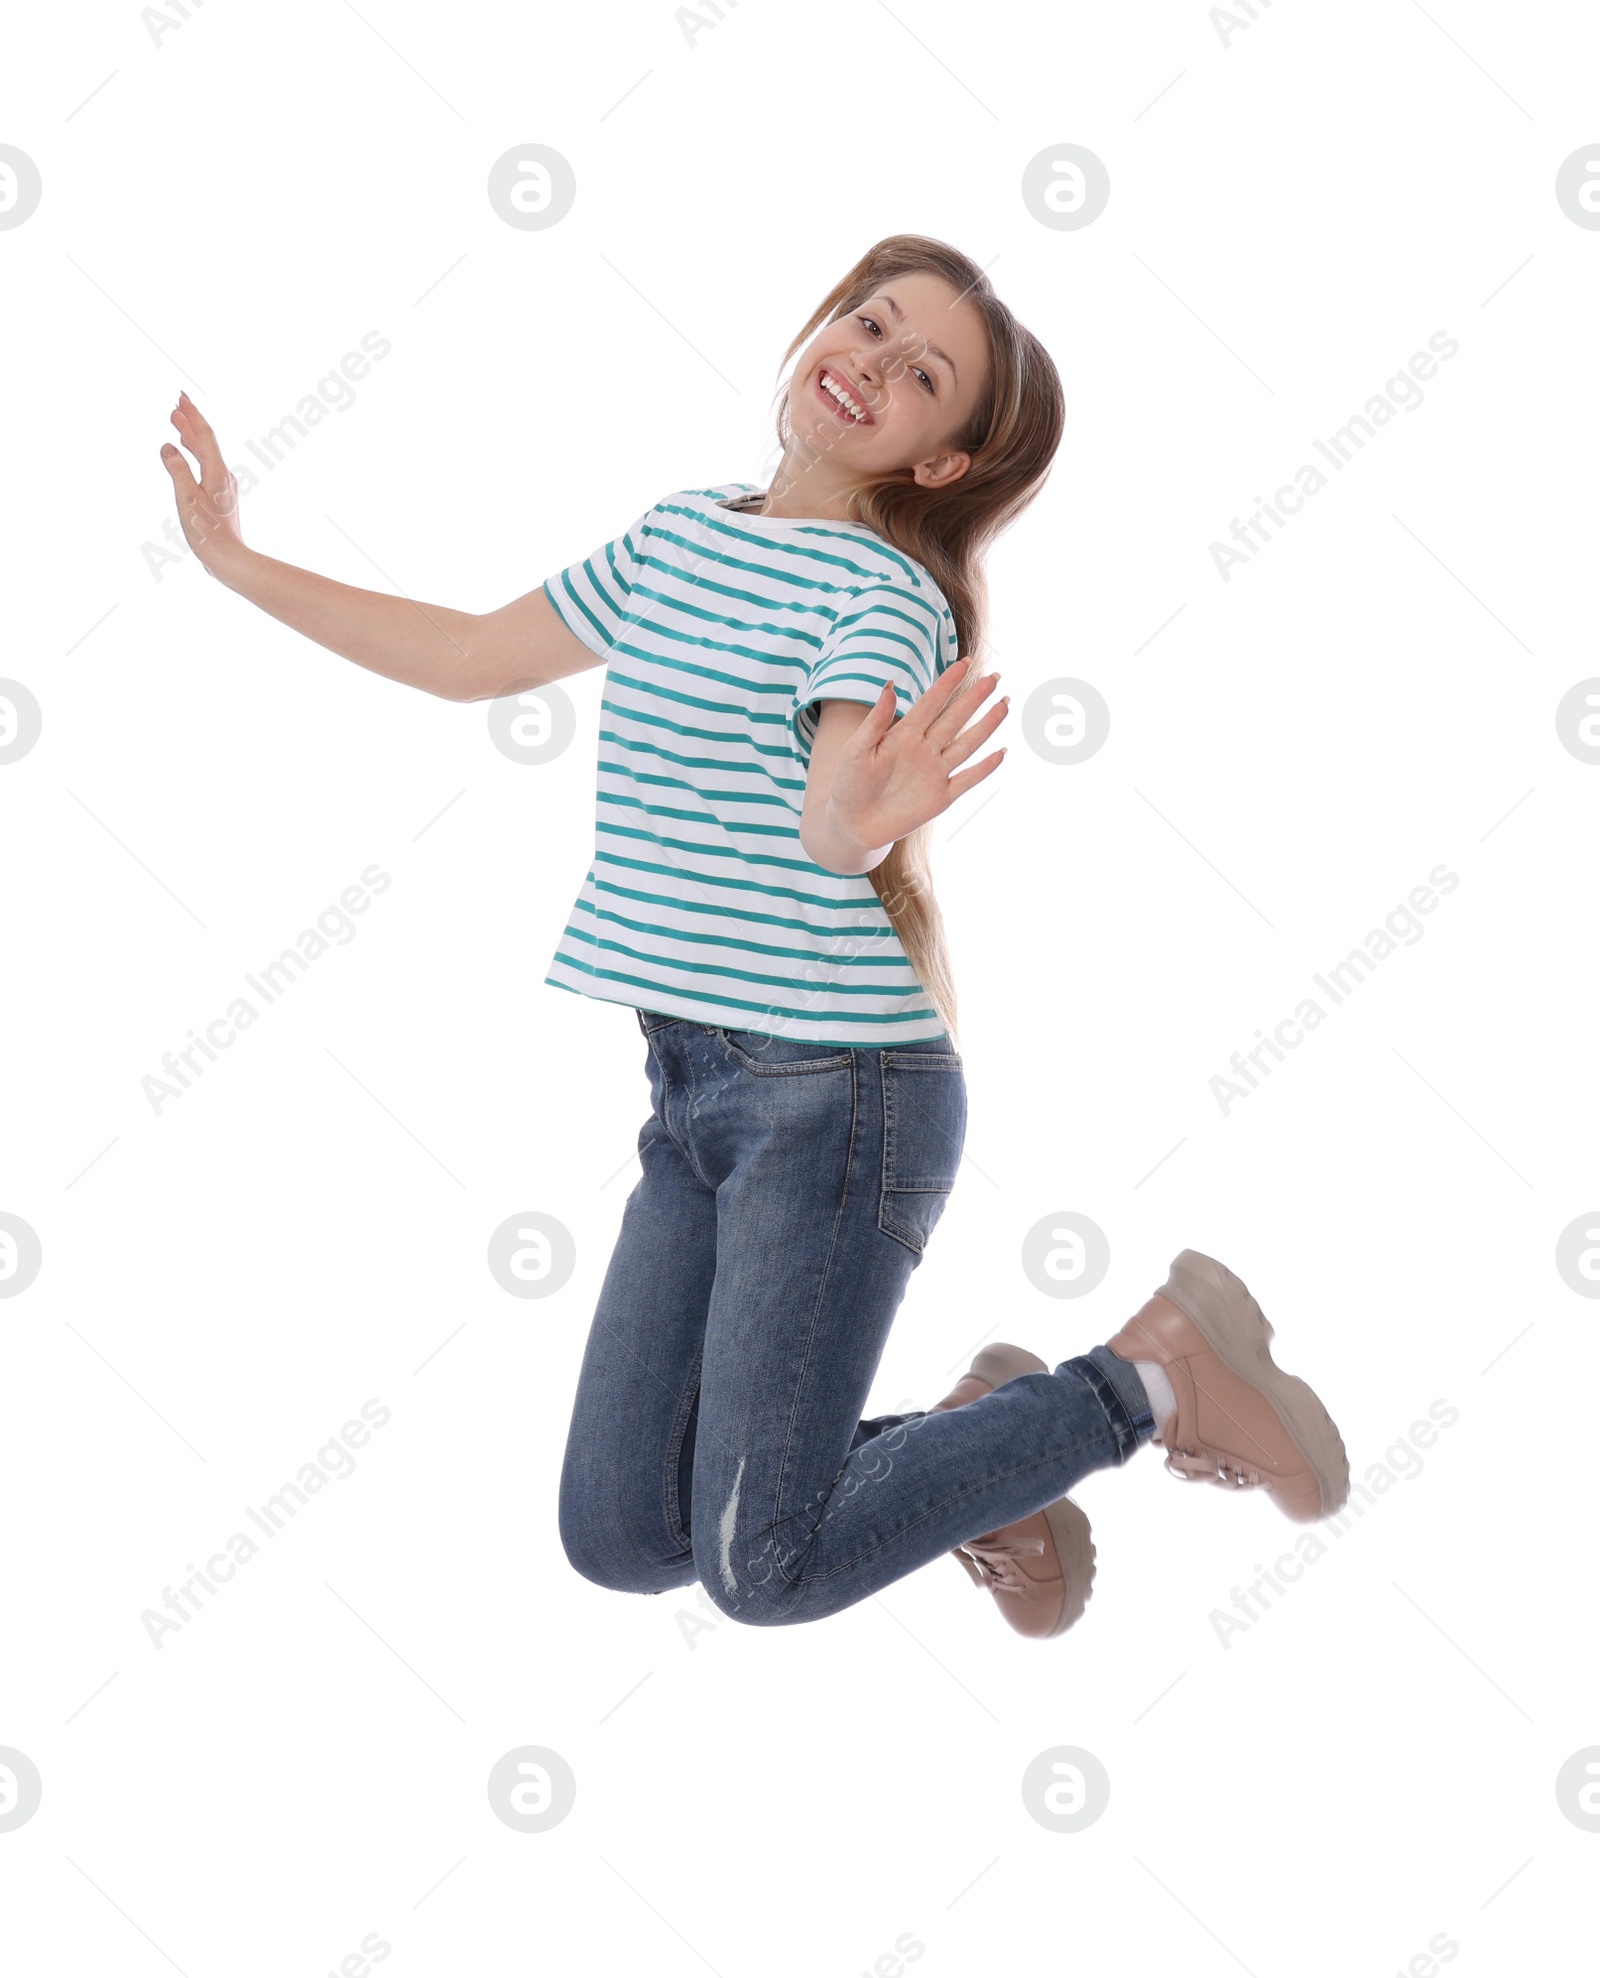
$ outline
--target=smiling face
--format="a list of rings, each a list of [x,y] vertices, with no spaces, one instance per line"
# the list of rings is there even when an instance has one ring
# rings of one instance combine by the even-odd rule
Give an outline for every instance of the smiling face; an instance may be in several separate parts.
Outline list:
[[[866,478],[911,470],[917,485],[936,489],[962,477],[972,457],[954,444],[981,400],[988,373],[988,337],[982,313],[943,278],[928,271],[896,275],[852,310],[822,327],[795,362],[786,413],[793,438],[767,510],[782,513],[776,502],[798,502],[797,513],[840,512],[852,486]]]

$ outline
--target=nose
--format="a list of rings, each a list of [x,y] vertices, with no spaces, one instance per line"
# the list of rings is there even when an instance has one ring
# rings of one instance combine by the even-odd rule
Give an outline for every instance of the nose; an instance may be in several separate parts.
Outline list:
[[[882,381],[875,360],[877,353],[869,349],[865,351],[859,348],[852,350],[850,362],[852,371],[858,382],[876,398],[880,391]]]

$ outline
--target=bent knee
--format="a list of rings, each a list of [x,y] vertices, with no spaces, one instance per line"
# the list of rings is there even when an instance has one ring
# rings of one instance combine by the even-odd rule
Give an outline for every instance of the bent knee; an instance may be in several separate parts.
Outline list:
[[[563,1550],[571,1567],[589,1582],[612,1591],[652,1594],[672,1590],[692,1581],[695,1576],[692,1560],[666,1543],[654,1543],[619,1526],[562,1516],[558,1524]]]
[[[697,1552],[697,1573],[706,1596],[722,1616],[749,1626],[765,1627],[789,1625],[806,1618],[801,1611],[803,1588],[786,1578],[770,1560],[760,1559],[734,1564],[713,1546],[708,1557]]]

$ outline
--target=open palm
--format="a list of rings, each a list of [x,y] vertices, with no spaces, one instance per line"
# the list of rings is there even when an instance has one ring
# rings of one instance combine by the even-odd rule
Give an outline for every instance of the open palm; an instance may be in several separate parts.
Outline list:
[[[214,430],[184,391],[169,418],[186,448],[195,455],[201,469],[198,479],[179,450],[169,443],[161,447],[161,457],[173,480],[180,523],[188,545],[202,564],[210,568],[230,551],[243,546],[238,516],[238,481],[226,464]]]
[[[876,703],[841,747],[829,787],[829,812],[837,827],[864,847],[889,845],[940,814],[998,767],[1006,752],[1003,748],[968,769],[960,768],[993,733],[1009,711],[1009,696],[963,729],[967,716],[994,688],[999,674],[981,675],[967,691],[960,691],[971,677],[969,658],[956,660],[896,721],[894,687],[887,683]]]

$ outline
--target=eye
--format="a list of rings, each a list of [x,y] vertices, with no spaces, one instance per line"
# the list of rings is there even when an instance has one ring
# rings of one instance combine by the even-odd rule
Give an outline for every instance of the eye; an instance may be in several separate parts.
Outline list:
[[[913,369],[911,374],[918,378],[924,389],[931,394],[935,393],[936,388],[930,375],[921,369]],[[875,320],[862,313],[857,319],[872,329],[876,337],[881,341],[883,333]]]

